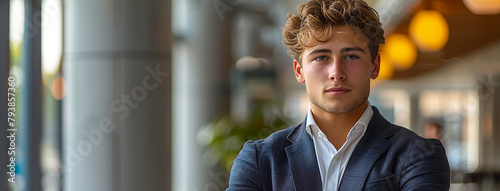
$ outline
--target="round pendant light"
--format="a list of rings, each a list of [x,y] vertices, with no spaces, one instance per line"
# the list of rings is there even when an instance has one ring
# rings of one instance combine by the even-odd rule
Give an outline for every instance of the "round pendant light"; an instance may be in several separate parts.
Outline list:
[[[406,70],[412,67],[415,63],[417,56],[417,50],[415,46],[407,35],[401,34],[392,34],[386,38],[386,44],[383,48],[388,52],[386,52],[391,59],[392,63],[394,63],[397,70]]]
[[[421,10],[415,14],[410,23],[409,29],[409,33],[411,37],[419,49],[419,50],[431,52],[441,50],[446,44],[448,40],[449,36],[449,28],[445,18],[444,18],[442,14],[437,11],[431,10]]]
[[[463,0],[464,3],[467,8],[473,13],[479,15],[492,15],[499,14],[500,12],[500,0]]]

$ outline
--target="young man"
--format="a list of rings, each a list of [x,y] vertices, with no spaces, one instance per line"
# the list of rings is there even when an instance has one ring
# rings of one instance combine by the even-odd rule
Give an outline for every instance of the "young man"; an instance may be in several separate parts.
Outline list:
[[[228,190],[346,190],[350,191],[363,190],[450,190],[450,170],[444,149],[439,140],[423,138],[405,128],[391,124],[380,115],[379,111],[368,102],[371,79],[377,79],[380,67],[380,56],[377,49],[384,42],[383,31],[377,12],[361,0],[313,0],[298,6],[298,15],[289,15],[283,29],[284,43],[293,59],[293,65],[296,79],[305,85],[310,102],[310,108],[304,122],[296,126],[277,132],[262,140],[247,142],[234,162],[231,173]]]

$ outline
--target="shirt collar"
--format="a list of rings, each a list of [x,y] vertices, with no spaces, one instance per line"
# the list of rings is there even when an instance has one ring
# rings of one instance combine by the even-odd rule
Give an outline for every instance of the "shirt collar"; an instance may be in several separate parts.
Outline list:
[[[311,111],[311,110],[310,106],[309,108],[306,119],[306,132],[312,137],[310,138],[314,138],[313,134],[314,135],[318,136],[320,135],[324,135],[322,131],[319,128],[315,121]],[[373,115],[373,110],[370,103],[368,101],[368,105],[364,112],[360,118],[356,123],[354,127],[358,125],[363,125],[363,133],[367,127]]]

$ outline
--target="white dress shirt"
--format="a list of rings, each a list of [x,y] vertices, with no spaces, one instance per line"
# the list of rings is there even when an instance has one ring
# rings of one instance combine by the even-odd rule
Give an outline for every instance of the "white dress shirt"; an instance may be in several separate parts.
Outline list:
[[[341,181],[346,167],[354,149],[364,134],[373,114],[373,111],[369,103],[368,106],[356,124],[352,127],[347,136],[346,141],[338,151],[319,128],[315,121],[310,108],[307,115],[306,124],[306,130],[313,140],[320,173],[321,174],[322,186],[324,191],[334,191],[338,190]],[[328,128],[327,126],[322,128]]]

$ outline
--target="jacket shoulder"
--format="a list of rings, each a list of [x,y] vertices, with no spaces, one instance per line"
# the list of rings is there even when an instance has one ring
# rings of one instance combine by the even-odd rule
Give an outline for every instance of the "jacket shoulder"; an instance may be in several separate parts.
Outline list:
[[[253,142],[259,149],[259,150],[263,149],[267,149],[283,147],[290,145],[288,138],[290,136],[296,131],[300,129],[301,125],[301,124],[293,126],[292,126],[275,132],[263,139],[252,141],[247,141],[249,142]]]
[[[295,129],[299,129],[300,125],[296,126],[293,126],[273,133],[266,138],[254,141],[252,140],[247,141],[234,162],[231,172],[229,182],[229,191],[238,190],[289,190],[290,186],[294,186],[286,179],[280,179],[280,177],[289,177],[289,170],[285,149],[288,145],[292,144],[288,141],[288,137]],[[284,176],[277,177],[276,174],[284,174]]]
[[[394,134],[394,136],[399,138],[399,140],[407,142],[422,140],[425,139],[413,131],[407,128],[393,124],[391,124]],[[409,141],[410,140],[412,141]]]

